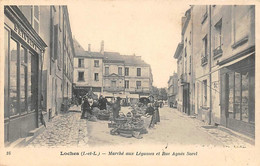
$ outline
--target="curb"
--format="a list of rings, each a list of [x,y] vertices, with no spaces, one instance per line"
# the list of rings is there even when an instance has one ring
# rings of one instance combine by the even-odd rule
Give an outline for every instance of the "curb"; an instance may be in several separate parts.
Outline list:
[[[255,139],[242,134],[235,131],[222,126],[218,126],[217,129],[218,129],[229,134],[238,138],[252,145],[255,145]]]
[[[247,143],[252,144],[250,145],[255,145],[255,139],[251,137],[245,135],[241,133],[239,133],[233,130],[220,125],[219,125],[215,128],[229,134],[238,138],[246,142]],[[181,115],[183,115],[187,117],[188,118],[195,119],[200,122],[204,123],[206,123],[202,121],[195,116],[197,115],[192,115],[188,116],[188,115],[182,112],[176,110],[176,112],[177,112]],[[211,126],[215,126],[213,125],[208,125]]]

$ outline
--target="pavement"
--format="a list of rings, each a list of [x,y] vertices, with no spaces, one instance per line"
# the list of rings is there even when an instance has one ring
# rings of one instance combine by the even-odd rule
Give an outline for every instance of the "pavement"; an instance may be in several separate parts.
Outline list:
[[[210,127],[203,122],[195,118],[192,118],[172,108],[166,107],[160,109],[160,117],[161,121],[152,129],[148,129],[148,134],[142,135],[143,139],[127,138],[119,136],[110,135],[111,128],[108,128],[108,121],[102,121],[98,120],[97,122],[88,121],[85,119],[80,119],[80,107],[73,106],[68,113],[60,114],[47,124],[46,130],[32,141],[28,146],[31,147],[65,147],[75,146],[82,147],[88,147],[121,145],[129,145],[136,144],[134,145],[155,144],[168,144],[189,145],[204,146],[231,147],[240,147],[245,148],[255,146],[237,136],[224,131],[216,127]],[[122,107],[121,111],[126,113],[132,110],[128,107]]]
[[[71,110],[67,113],[61,114],[52,119],[52,121],[47,123],[47,125],[46,130],[34,139],[28,146],[29,147],[52,147],[54,148],[59,147],[80,146],[78,147],[88,146],[87,126],[86,119],[80,119],[81,114],[79,110],[80,110],[80,107],[75,107],[69,109]]]

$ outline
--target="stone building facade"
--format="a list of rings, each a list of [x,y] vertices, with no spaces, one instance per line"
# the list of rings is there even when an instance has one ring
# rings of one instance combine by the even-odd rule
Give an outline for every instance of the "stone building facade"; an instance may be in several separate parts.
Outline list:
[[[29,139],[24,138],[32,135],[42,128],[43,121],[46,122],[60,111],[62,103],[67,99],[71,98],[73,70],[73,62],[74,50],[71,32],[69,24],[68,10],[66,6],[5,6],[5,54],[5,81],[5,143],[8,144],[14,142],[25,142]]]
[[[140,56],[130,55],[122,55],[117,52],[108,52],[104,51],[104,41],[101,42],[101,47],[100,52],[92,52],[89,44],[89,50],[86,52],[74,38],[75,44],[76,56],[74,59],[75,70],[74,71],[74,76],[75,92],[79,95],[78,88],[82,92],[87,93],[90,89],[98,95],[102,95],[106,97],[121,97],[125,101],[129,102],[137,99],[142,96],[149,96],[153,81],[151,69],[150,65],[146,63],[142,60]],[[79,80],[79,73],[84,71],[84,80]],[[79,62],[80,61],[84,62],[84,67],[77,67]]]
[[[190,105],[194,105],[194,114],[200,119],[214,125],[221,125],[254,137],[255,133],[255,107],[254,109],[255,101],[255,6],[251,6],[227,5],[223,6],[219,5],[201,5],[193,6],[185,13],[187,17],[187,12],[191,13],[191,33],[191,79],[186,81],[194,88],[190,91]],[[185,53],[185,33],[183,39],[177,48],[174,56],[178,61],[178,68],[185,68],[185,59],[182,65],[179,59],[182,51],[182,58]],[[189,108],[193,111],[193,106]]]

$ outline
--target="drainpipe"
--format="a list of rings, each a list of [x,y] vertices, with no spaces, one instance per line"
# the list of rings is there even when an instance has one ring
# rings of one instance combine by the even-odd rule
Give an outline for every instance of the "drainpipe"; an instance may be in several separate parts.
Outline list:
[[[210,102],[209,117],[209,125],[211,125],[212,117],[211,118],[212,112],[212,85],[211,81],[212,83],[211,79],[212,81],[211,66],[211,61],[212,63],[211,57],[212,59],[211,54],[211,20],[212,22],[211,17],[211,5],[209,5],[209,86],[210,98]]]

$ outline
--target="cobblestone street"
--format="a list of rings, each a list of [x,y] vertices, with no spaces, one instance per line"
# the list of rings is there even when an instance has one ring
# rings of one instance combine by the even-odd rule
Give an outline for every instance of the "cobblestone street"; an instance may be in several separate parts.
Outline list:
[[[80,112],[67,112],[69,113],[61,114],[54,118],[51,122],[47,123],[47,127],[43,133],[42,133],[33,140],[28,146],[29,147],[58,147],[67,146],[65,147],[74,146],[87,146],[88,139],[87,134],[87,124],[85,119],[80,119]]]
[[[85,119],[80,119],[80,114],[79,110],[62,114],[54,118],[51,122],[47,123],[47,127],[45,131],[33,140],[27,147],[69,147],[73,146],[84,147],[89,146],[93,147],[97,146],[125,144],[125,145],[138,144],[174,144],[185,145],[208,146],[231,147],[239,147],[243,148],[248,147],[252,147],[252,142],[251,144],[225,131],[220,130],[218,127],[210,126],[199,120],[185,115],[175,109],[165,107],[160,109],[161,122],[152,129],[148,129],[148,134],[143,135],[143,139],[129,138],[125,138],[123,137],[110,135],[110,128],[108,128],[108,121],[102,121],[98,120],[97,122],[86,121]],[[122,107],[122,112],[127,113],[130,109],[127,107]],[[73,109],[79,109],[78,107]]]

